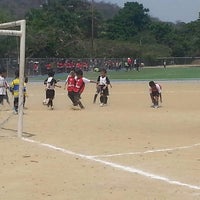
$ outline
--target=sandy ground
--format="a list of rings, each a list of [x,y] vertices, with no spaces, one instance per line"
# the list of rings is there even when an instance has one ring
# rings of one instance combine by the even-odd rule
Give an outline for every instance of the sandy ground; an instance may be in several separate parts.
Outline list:
[[[105,107],[100,107],[99,103],[93,104],[92,101],[95,90],[94,84],[88,84],[82,96],[82,101],[86,108],[85,110],[75,111],[70,108],[71,104],[63,88],[56,90],[55,108],[53,111],[42,105],[45,94],[42,83],[28,83],[28,96],[24,118],[24,131],[23,138],[18,138],[16,133],[17,125],[17,118],[8,108],[1,108],[0,115],[0,196],[0,200],[112,200],[200,200],[200,194],[200,86],[200,82],[162,82],[163,92],[163,105],[158,109],[151,108],[147,82],[140,83],[113,83],[113,87],[110,91],[109,104]]]

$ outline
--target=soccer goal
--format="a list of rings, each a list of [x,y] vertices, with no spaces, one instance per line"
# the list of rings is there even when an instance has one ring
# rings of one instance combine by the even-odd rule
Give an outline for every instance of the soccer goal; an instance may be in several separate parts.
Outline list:
[[[24,87],[24,75],[25,57],[25,46],[26,28],[26,21],[24,20],[20,20],[18,21],[17,21],[5,23],[0,24],[0,35],[15,36],[20,37],[20,45],[19,68],[19,73],[20,71],[19,78],[20,82],[19,89],[19,97],[18,116],[18,137],[22,137],[23,127],[23,105]],[[20,30],[9,30],[9,28],[13,28],[14,27],[20,27]]]

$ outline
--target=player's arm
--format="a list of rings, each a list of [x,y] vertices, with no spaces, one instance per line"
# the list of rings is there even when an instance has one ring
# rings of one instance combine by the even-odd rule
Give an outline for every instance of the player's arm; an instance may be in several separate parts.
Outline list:
[[[83,78],[84,83],[98,83],[95,81],[91,80],[84,77]]]
[[[150,97],[153,104],[154,103],[154,99],[152,93],[150,93]]]
[[[47,80],[49,79],[45,79],[44,84],[45,85],[47,85]]]
[[[13,94],[11,95],[14,95],[14,81],[12,81],[9,89],[11,90],[9,91]]]
[[[54,79],[53,82],[54,80],[54,86],[60,88],[62,87],[58,85],[57,84],[57,83],[59,80],[58,81]]]
[[[152,92],[152,88],[149,88],[149,92],[152,103],[154,103],[154,100]]]
[[[161,90],[161,86],[160,85],[156,85],[156,87],[159,93],[160,102],[162,103],[162,97]]]
[[[64,86],[64,90],[67,88],[68,84],[67,80],[66,79]]]
[[[95,83],[96,84],[98,82],[91,80],[90,79],[90,83]]]
[[[162,95],[163,94],[159,93],[160,101],[162,104]]]
[[[112,89],[112,86],[108,77],[106,77],[106,81],[108,86],[109,84]]]

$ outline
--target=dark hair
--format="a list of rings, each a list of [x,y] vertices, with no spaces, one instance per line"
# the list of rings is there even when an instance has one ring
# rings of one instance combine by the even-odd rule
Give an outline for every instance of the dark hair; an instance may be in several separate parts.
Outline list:
[[[106,73],[107,73],[107,70],[104,68],[103,67],[100,71]]]
[[[76,75],[84,76],[83,75],[83,71],[80,69],[76,69],[75,71]]]
[[[27,83],[28,83],[28,77],[26,75],[25,78],[24,82]]]
[[[16,78],[19,77],[19,70],[16,70],[15,73]]]
[[[4,68],[0,68],[0,74],[5,73],[6,73],[6,69]]]
[[[154,81],[150,81],[149,84],[150,88],[151,87],[155,86],[155,82]]]
[[[49,77],[53,77],[55,74],[55,72],[54,71],[50,71],[48,74]]]

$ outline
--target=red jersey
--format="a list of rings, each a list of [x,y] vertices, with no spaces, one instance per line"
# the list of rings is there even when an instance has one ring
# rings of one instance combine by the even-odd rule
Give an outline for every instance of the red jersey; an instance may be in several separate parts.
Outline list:
[[[76,83],[75,77],[73,77],[69,76],[67,80],[67,89],[69,92],[73,91]]]
[[[76,83],[73,91],[77,93],[80,93],[80,95],[83,91],[85,87],[85,82],[84,84],[83,78],[78,78],[77,80],[76,78]]]
[[[38,69],[38,64],[34,63],[33,67],[34,71],[37,71]]]

